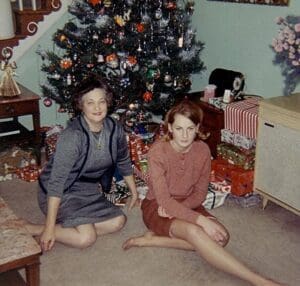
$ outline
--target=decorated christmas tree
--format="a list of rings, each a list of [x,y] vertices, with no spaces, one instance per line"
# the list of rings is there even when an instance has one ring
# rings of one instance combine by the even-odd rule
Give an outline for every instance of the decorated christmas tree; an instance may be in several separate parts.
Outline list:
[[[52,100],[58,103],[61,111],[72,112],[72,97],[77,86],[86,78],[92,76],[105,77],[114,92],[114,109],[121,108],[132,111],[131,115],[137,115],[142,109],[155,113],[162,114],[174,104],[176,97],[190,89],[191,83],[190,78],[191,74],[200,72],[205,68],[199,56],[204,44],[196,39],[196,32],[191,26],[191,19],[194,8],[194,1],[157,0],[74,0],[69,7],[69,11],[74,17],[53,35],[54,50],[39,52],[44,60],[42,69],[47,75],[47,81],[42,86],[45,106],[50,105]],[[139,120],[143,121],[145,113],[142,113]]]

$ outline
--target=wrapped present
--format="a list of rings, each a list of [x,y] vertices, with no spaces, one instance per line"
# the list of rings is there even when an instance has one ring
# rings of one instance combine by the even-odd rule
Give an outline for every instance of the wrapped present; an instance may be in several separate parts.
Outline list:
[[[233,142],[232,144],[238,147],[240,147],[248,150],[256,147],[256,139],[252,139],[248,137],[244,136],[240,134],[234,134],[233,138]],[[226,142],[229,143],[231,142]]]
[[[235,169],[231,173],[231,194],[238,196],[243,196],[245,195],[253,192],[254,172],[253,170],[247,170],[249,171]]]
[[[37,181],[42,169],[37,165],[35,164],[31,164],[22,168],[18,168],[16,171],[16,174],[19,178],[28,182],[33,182]]]
[[[221,142],[228,143],[241,148],[249,150],[250,149],[255,148],[256,144],[256,140],[242,135],[242,134],[232,132],[231,130],[227,129],[222,129],[221,132]]]
[[[227,181],[231,186],[230,193],[237,196],[242,196],[249,193],[253,192],[254,170],[245,170],[238,166],[233,165],[229,163],[225,160],[220,159],[216,159],[212,161],[211,167],[216,176],[220,177]]]
[[[212,209],[218,207],[219,207],[224,204],[226,198],[229,193],[229,192],[218,191],[213,189],[214,188],[209,187],[208,190],[208,192],[205,200],[202,205],[206,208],[208,209]]]
[[[59,136],[63,129],[64,128],[60,125],[56,125],[52,127],[46,132],[46,136],[44,140],[45,142],[46,159],[49,160],[49,159],[53,154],[55,152],[56,146],[57,141]]]
[[[230,144],[234,144],[234,139],[235,133],[228,129],[221,129],[221,142],[230,143]]]
[[[231,144],[225,143],[221,143],[217,145],[217,157],[221,159],[223,159],[234,165],[240,166],[241,167],[246,170],[250,170],[254,169],[255,159],[255,149],[248,149],[250,150],[239,148]]]
[[[219,97],[215,97],[217,98],[210,98],[208,99],[208,103],[219,109],[224,110],[227,108],[225,107],[229,104],[223,102],[223,99]]]
[[[224,123],[225,129],[228,129],[235,133],[237,133],[252,139],[256,139],[257,132],[258,114],[258,97],[254,97],[256,98],[251,98],[244,100],[231,103],[226,106],[224,113]]]

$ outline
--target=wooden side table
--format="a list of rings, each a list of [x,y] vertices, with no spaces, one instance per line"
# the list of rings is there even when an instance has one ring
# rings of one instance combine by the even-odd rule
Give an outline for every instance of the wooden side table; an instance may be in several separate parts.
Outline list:
[[[0,196],[0,239],[1,243],[0,254],[0,273],[3,273],[7,271],[25,268],[26,276],[26,285],[31,286],[40,286],[40,262],[41,248],[34,239],[22,225],[18,221],[17,217],[2,198]]]
[[[40,120],[39,101],[40,97],[36,94],[23,86],[19,84],[21,95],[14,97],[0,97],[0,119],[6,119],[11,118],[11,120],[7,120],[0,123],[0,144],[12,144],[17,143],[28,142],[35,145],[37,152],[38,160],[40,163]],[[19,117],[26,115],[31,115],[33,124],[33,130],[29,131],[26,127],[21,124],[18,119]]]
[[[199,104],[204,113],[204,117],[202,126],[204,133],[210,133],[210,135],[205,142],[209,145],[212,155],[215,159],[217,155],[217,146],[221,141],[221,131],[224,127],[224,111],[215,107],[212,105],[202,101],[200,99],[203,95],[202,91],[198,92],[193,92],[188,94],[189,98],[198,104]]]

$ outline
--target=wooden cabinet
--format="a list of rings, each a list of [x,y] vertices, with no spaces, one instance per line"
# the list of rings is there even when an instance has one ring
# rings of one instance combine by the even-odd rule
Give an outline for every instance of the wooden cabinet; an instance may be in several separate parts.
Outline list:
[[[21,91],[21,95],[14,97],[0,97],[0,145],[9,145],[17,143],[28,142],[35,145],[37,150],[38,160],[40,160],[40,122],[39,101],[40,97],[36,94],[21,85],[19,85]],[[33,130],[31,131],[29,130],[19,122],[19,116],[30,115],[32,116]]]
[[[257,142],[254,187],[256,192],[260,193],[263,197],[263,206],[265,208],[269,199],[279,205],[288,209],[299,215],[300,213],[300,182],[299,178],[300,172],[300,94],[295,94],[290,96],[277,97],[260,101],[259,109],[258,132]]]
[[[210,135],[206,141],[205,141],[209,146],[213,157],[216,157],[217,153],[217,146],[221,141],[221,131],[224,127],[224,111],[215,107],[212,105],[202,101],[201,100],[200,98],[203,97],[203,92],[192,92],[194,93],[189,93],[189,98],[198,104],[199,104],[204,113],[204,116],[202,130],[207,133],[207,132],[211,134]]]

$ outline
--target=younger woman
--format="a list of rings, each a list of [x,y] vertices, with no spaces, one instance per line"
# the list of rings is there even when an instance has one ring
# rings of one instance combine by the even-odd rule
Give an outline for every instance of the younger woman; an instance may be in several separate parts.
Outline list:
[[[150,231],[143,236],[128,239],[123,246],[124,250],[136,246],[148,246],[165,247],[189,250],[193,250],[214,266],[226,272],[248,281],[257,286],[276,286],[283,285],[265,278],[249,269],[230,254],[223,247],[228,243],[229,235],[225,227],[212,215],[205,210],[202,204],[206,197],[211,169],[211,157],[209,148],[201,139],[199,128],[202,122],[203,114],[201,109],[195,104],[185,99],[169,111],[166,117],[165,126],[167,133],[166,140],[156,141],[148,153],[149,171],[149,191],[141,206],[144,223]]]

